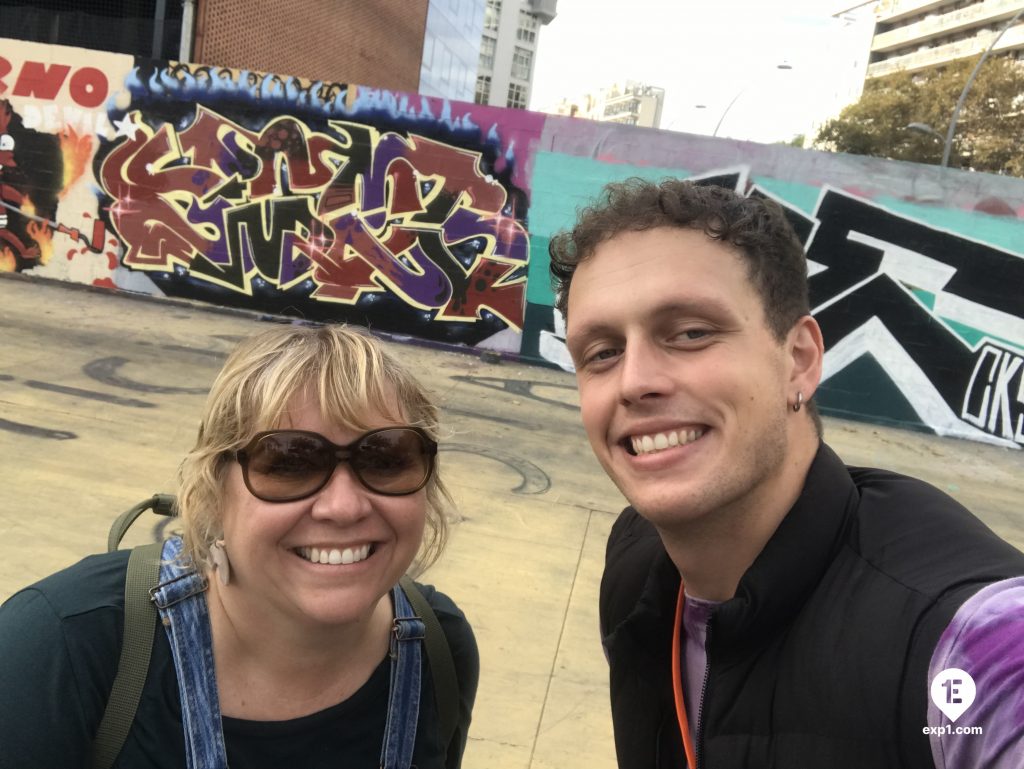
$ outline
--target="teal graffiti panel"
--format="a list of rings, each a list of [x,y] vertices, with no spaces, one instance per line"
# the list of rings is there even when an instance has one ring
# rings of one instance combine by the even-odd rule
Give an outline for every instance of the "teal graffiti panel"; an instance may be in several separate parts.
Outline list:
[[[539,151],[535,157],[531,182],[532,196],[530,208],[531,256],[528,271],[527,300],[532,303],[554,305],[554,295],[551,289],[548,267],[547,247],[551,237],[556,233],[573,225],[578,209],[592,201],[607,183],[634,177],[658,180],[668,177],[686,178],[691,172],[680,168],[666,168],[625,164],[611,164],[593,159]]]
[[[777,198],[800,210],[809,216],[813,218],[821,191],[819,186],[764,177],[752,177],[752,182]]]
[[[893,212],[908,216],[933,227],[955,233],[963,237],[988,244],[1016,254],[1024,253],[1024,220],[1003,216],[996,216],[981,212],[917,204],[896,198],[883,196],[876,198],[874,202]]]

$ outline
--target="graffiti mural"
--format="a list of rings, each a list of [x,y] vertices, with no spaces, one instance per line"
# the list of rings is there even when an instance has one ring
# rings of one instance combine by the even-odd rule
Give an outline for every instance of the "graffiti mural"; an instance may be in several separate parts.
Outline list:
[[[355,85],[195,64],[143,60],[123,55],[6,40],[0,48],[0,270],[162,296],[180,297],[309,320],[354,323],[397,335],[501,353],[571,369],[548,275],[547,244],[607,182],[634,176],[688,178],[774,199],[782,205],[808,254],[812,305],[827,341],[824,380],[817,397],[824,412],[1019,447],[1024,439],[1024,180],[507,110]],[[104,376],[117,380],[122,362],[111,358]]]
[[[504,187],[480,171],[480,155],[416,135],[403,136],[358,124],[329,120],[329,133],[318,132],[293,117],[274,118],[256,133],[200,106],[193,121],[180,132],[166,123],[154,131],[133,111],[120,122],[126,135],[103,160],[99,180],[111,200],[110,221],[125,247],[122,264],[132,269],[162,272],[186,285],[204,281],[251,298],[256,287],[300,294],[311,300],[355,306],[377,294],[390,293],[412,308],[429,312],[433,321],[475,323],[489,313],[517,331],[522,328],[528,241],[525,229],[516,219]]]
[[[138,66],[127,83],[136,109],[112,117],[117,134],[99,163],[99,182],[110,202],[109,219],[123,246],[122,267],[146,273],[164,293],[329,320],[343,320],[443,341],[475,344],[503,330],[519,334],[523,325],[529,241],[525,225],[525,195],[509,183],[510,163],[496,169],[497,148],[479,144],[479,128],[450,131],[446,142],[412,129],[425,121],[415,117],[399,130],[347,119],[347,86],[315,84],[214,68]],[[197,101],[199,94],[218,103],[218,111]],[[435,120],[423,127],[437,133]]]
[[[528,194],[514,183],[524,178],[515,152],[516,130],[504,141],[494,122],[482,129],[469,110],[454,115],[447,101],[403,98],[367,89],[215,67],[140,61],[121,56],[122,73],[79,65],[70,54],[67,64],[48,64],[37,54],[21,62],[0,60],[0,74],[31,124],[51,130],[58,173],[77,168],[94,176],[83,181],[96,200],[81,216],[94,217],[92,229],[53,222],[54,211],[24,211],[15,185],[4,183],[5,204],[94,252],[110,256],[107,278],[92,274],[89,282],[321,320],[354,322],[383,331],[517,352],[524,321],[526,277],[531,248],[526,226]],[[32,270],[39,249],[19,242],[14,231],[2,230],[14,245],[5,270]],[[57,193],[76,186],[77,178],[65,178]],[[66,146],[85,148],[84,157],[68,153]],[[22,43],[29,54],[46,47]],[[14,168],[13,157],[2,155],[3,165]]]
[[[872,359],[909,405],[918,424],[944,434],[1015,446],[1024,446],[1024,349],[992,338],[981,330],[988,329],[1024,339],[1024,302],[1017,292],[1007,291],[1005,286],[1024,286],[1024,258],[887,210],[883,206],[825,186],[811,214],[807,214],[751,181],[745,170],[692,176],[697,183],[724,186],[750,196],[770,197],[779,202],[804,245],[808,260],[811,309],[822,329],[826,351],[822,387],[817,399],[825,412],[848,414],[849,392],[830,385],[862,358]],[[568,357],[564,349],[564,323],[555,323],[555,331],[545,331],[541,343],[552,360],[567,368]],[[869,381],[858,386],[874,385],[874,415],[886,418],[890,392]]]

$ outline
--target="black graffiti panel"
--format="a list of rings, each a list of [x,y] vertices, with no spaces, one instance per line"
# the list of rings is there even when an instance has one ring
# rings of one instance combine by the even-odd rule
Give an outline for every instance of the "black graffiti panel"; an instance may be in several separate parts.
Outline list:
[[[1024,259],[988,245],[937,229],[889,211],[864,200],[830,190],[823,196],[816,213],[819,225],[807,252],[808,258],[829,268],[810,278],[811,306],[817,306],[880,270],[883,250],[850,239],[851,233],[858,233],[919,254],[952,267],[956,271],[943,290],[966,300],[1019,317],[1024,317],[1024,303],[1020,292],[1007,291],[1007,286],[1024,286]]]
[[[940,287],[940,292],[1019,319],[1024,318],[1020,291],[1007,290],[1008,286],[1024,287],[1024,259],[994,247],[918,222],[847,194],[828,189],[816,209],[817,227],[807,248],[808,259],[825,267],[809,279],[811,304],[825,336],[826,350],[833,348],[874,318],[878,320],[940,395],[949,412],[971,426],[1002,439],[1024,444],[1021,370],[1024,366],[1020,353],[988,342],[975,350],[910,293],[912,279],[887,274],[884,262],[887,252],[902,254],[902,258],[924,262],[934,279],[937,264],[949,274]]]
[[[975,357],[974,365],[960,415],[966,421],[987,432],[1024,445],[1024,358],[1021,353],[989,343],[982,346]]]
[[[946,325],[932,315],[888,275],[881,273],[831,305],[815,313],[822,330],[826,350],[833,349],[844,339],[873,318],[877,318],[893,335],[916,366],[937,389],[947,404],[960,404],[974,363],[971,351]]]

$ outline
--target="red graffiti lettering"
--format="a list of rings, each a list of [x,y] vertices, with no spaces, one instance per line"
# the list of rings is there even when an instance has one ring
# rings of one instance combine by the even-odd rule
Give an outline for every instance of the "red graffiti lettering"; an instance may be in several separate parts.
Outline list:
[[[280,189],[280,174],[282,160],[287,174],[289,186],[293,191],[311,191],[320,190],[331,181],[339,165],[328,162],[331,156],[342,158],[344,149],[340,143],[321,134],[316,134],[307,137],[308,130],[294,118],[278,118],[267,125],[256,140],[254,153],[262,161],[260,174],[250,182],[250,194],[255,198],[274,194],[275,190]]]
[[[331,122],[334,135],[314,131],[296,117],[274,117],[261,129],[247,130],[200,106],[192,123],[179,132],[164,122],[154,131],[134,112],[119,122],[127,137],[108,154],[100,168],[100,182],[115,202],[109,208],[111,221],[126,246],[123,264],[129,268],[168,271],[185,266],[190,276],[247,294],[268,284],[287,291],[306,283],[312,300],[356,304],[367,294],[390,293],[416,309],[432,312],[437,321],[475,322],[489,314],[518,329],[523,323],[529,240],[502,185],[481,171],[481,154],[415,135],[406,137],[353,123]]]
[[[68,95],[78,106],[88,109],[95,109],[103,104],[109,93],[109,83],[107,77],[101,70],[94,67],[82,67],[72,72],[72,67],[68,65],[33,61],[24,61],[18,73],[12,92],[15,96],[48,100],[57,99],[64,84],[68,82]],[[13,72],[14,67],[10,61],[0,57],[0,95],[8,90],[8,84],[2,79]]]
[[[4,83],[4,78],[12,71],[13,67],[11,63],[6,59],[0,55],[0,95],[4,94],[9,89],[5,81]]]
[[[55,63],[48,66],[40,62],[26,61],[23,65],[15,85],[13,93],[15,96],[30,97],[52,100],[56,98],[64,81],[71,69],[69,66]]]
[[[84,108],[96,108],[103,104],[107,96],[109,88],[106,76],[101,70],[91,67],[85,67],[78,70],[72,75],[69,85],[69,92],[72,98],[76,103]]]

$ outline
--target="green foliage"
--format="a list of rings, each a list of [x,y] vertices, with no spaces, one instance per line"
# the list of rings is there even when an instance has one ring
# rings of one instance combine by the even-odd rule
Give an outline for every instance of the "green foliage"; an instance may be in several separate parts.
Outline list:
[[[897,73],[867,82],[860,100],[844,109],[840,115],[823,126],[815,140],[816,148],[901,160],[938,164],[942,156],[944,138],[958,98],[979,58],[973,58],[921,73]],[[1012,59],[992,57],[982,67],[958,116],[949,166],[1024,177],[1024,147],[1019,140],[1024,131],[1024,68]],[[906,128],[911,122],[930,125],[941,137]]]

